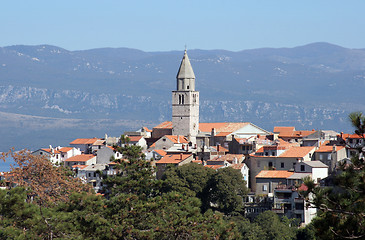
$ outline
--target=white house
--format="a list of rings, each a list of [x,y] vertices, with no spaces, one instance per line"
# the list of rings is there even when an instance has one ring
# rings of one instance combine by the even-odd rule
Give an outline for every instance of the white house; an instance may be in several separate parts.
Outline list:
[[[77,165],[87,165],[96,164],[96,156],[92,154],[80,154],[82,155],[77,155],[69,158],[64,161],[64,165],[68,167],[72,168],[72,166]]]
[[[32,155],[38,156],[42,156],[46,158],[52,162],[54,164],[60,164],[62,160],[61,159],[61,153],[59,150],[55,149],[50,146],[50,148],[45,148],[39,149],[33,152],[32,151]]]

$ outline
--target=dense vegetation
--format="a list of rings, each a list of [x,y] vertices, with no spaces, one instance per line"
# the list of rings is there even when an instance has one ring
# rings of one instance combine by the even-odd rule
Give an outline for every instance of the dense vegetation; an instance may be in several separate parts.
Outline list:
[[[128,159],[119,163],[119,173],[111,177],[104,177],[105,195],[97,195],[78,180],[72,177],[70,172],[61,167],[54,167],[45,159],[33,156],[26,152],[12,155],[20,167],[12,170],[12,176],[18,187],[0,191],[0,239],[251,239],[360,239],[365,237],[364,223],[365,195],[365,171],[363,155],[359,154],[352,162],[341,165],[341,172],[334,177],[335,187],[321,188],[308,181],[308,191],[303,193],[313,205],[317,206],[320,210],[318,217],[307,228],[298,228],[296,221],[285,218],[280,218],[274,213],[269,211],[262,213],[251,222],[243,216],[244,208],[242,197],[248,193],[239,171],[229,168],[214,171],[197,164],[189,164],[168,170],[162,180],[155,180],[154,171],[149,162],[144,160],[139,147],[127,145],[120,149]],[[362,135],[365,131],[365,118],[360,114],[351,116],[357,129],[356,133]]]

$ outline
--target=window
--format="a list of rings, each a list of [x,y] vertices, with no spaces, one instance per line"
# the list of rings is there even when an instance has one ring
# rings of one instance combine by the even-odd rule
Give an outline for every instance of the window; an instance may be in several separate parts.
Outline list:
[[[323,160],[323,154],[320,154],[319,157],[320,160]]]
[[[166,138],[163,138],[163,141],[166,141]]]
[[[88,173],[88,176],[91,177],[91,173]]]
[[[272,161],[271,163],[270,161],[268,164],[269,167],[272,167],[273,165]]]
[[[263,185],[263,191],[267,191],[267,185]]]
[[[94,177],[96,177],[96,172],[94,172]]]
[[[265,156],[268,156],[270,154],[267,152],[265,152]]]
[[[43,152],[40,152],[40,155],[43,155]]]
[[[305,171],[305,165],[301,165],[301,167],[300,165],[301,171]]]
[[[187,89],[189,89],[189,86],[187,86]]]
[[[312,158],[312,154],[310,152],[309,154],[309,158]]]
[[[272,156],[276,156],[276,152],[274,150],[272,153]]]
[[[327,156],[327,160],[331,160],[331,154],[328,154]]]
[[[284,162],[281,162],[281,168],[284,168]]]

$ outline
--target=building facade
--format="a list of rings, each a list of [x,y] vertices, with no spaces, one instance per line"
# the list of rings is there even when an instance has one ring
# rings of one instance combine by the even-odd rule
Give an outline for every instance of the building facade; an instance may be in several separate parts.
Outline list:
[[[172,126],[173,124],[172,133],[174,135],[181,135],[186,136],[191,144],[196,145],[196,136],[198,135],[199,125],[199,92],[195,90],[195,76],[188,57],[186,49],[176,78],[177,80],[177,90],[172,92]]]

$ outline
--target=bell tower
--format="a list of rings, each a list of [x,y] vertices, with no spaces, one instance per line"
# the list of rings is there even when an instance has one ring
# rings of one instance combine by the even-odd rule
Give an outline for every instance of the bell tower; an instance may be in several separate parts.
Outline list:
[[[196,136],[198,135],[199,123],[199,92],[195,90],[195,76],[187,54],[186,49],[178,71],[176,79],[177,81],[176,91],[172,91],[172,123],[173,127],[172,132],[173,135],[182,135],[187,137],[192,144],[196,144]]]

